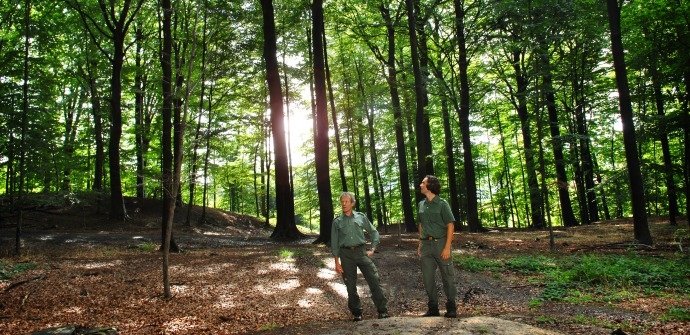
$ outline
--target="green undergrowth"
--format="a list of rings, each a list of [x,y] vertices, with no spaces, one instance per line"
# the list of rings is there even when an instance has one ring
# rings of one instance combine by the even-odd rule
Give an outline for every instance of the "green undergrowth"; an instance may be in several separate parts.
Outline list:
[[[0,280],[9,280],[13,278],[24,271],[34,269],[37,265],[34,263],[9,263],[1,259],[0,260]]]
[[[484,259],[473,256],[456,255],[455,259],[463,269],[474,272],[487,271],[499,276],[503,274],[515,274],[521,277],[527,282],[544,288],[538,299],[530,303],[530,306],[538,306],[544,301],[560,301],[574,303],[585,303],[589,302],[612,303],[623,301],[630,301],[640,297],[662,296],[686,298],[690,292],[690,270],[688,257],[670,257],[642,256],[631,252],[623,254],[611,255],[590,254],[537,256],[531,255],[510,256],[497,259]],[[664,318],[675,320],[690,320],[690,311],[670,306]]]

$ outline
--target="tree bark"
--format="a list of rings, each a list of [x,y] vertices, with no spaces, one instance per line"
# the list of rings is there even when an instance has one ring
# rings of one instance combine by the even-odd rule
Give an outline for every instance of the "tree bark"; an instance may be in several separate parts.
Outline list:
[[[275,175],[277,215],[276,226],[270,238],[280,240],[295,240],[303,235],[297,228],[295,221],[294,202],[291,192],[284,122],[283,99],[277,57],[276,36],[273,5],[272,0],[261,0],[261,4],[263,16],[264,46],[263,56],[266,63],[266,78],[268,86],[270,99],[271,120],[275,161]]]
[[[405,227],[407,232],[413,232],[417,231],[416,222],[414,216],[412,202],[412,196],[410,190],[410,181],[403,124],[405,120],[402,116],[402,109],[398,87],[397,73],[395,61],[396,42],[395,39],[395,25],[390,14],[390,10],[381,4],[380,10],[387,28],[387,56],[385,61],[387,72],[387,82],[391,98],[391,105],[393,112],[397,154],[399,170],[399,180],[404,221]]]
[[[413,69],[416,104],[415,113],[415,136],[417,148],[417,176],[420,182],[426,175],[434,175],[433,155],[431,148],[431,140],[429,130],[429,121],[425,109],[426,98],[425,82],[420,63],[420,45],[417,34],[417,26],[414,7],[413,0],[405,0],[408,19],[408,29],[410,42],[411,60]],[[421,194],[418,194],[418,200],[421,200]]]
[[[668,121],[665,118],[664,102],[662,88],[662,80],[657,68],[657,63],[653,52],[652,54],[652,62],[651,66],[652,78],[652,83],[655,103],[657,114],[660,118],[659,123],[659,140],[661,143],[663,156],[665,184],[667,191],[667,195],[669,215],[669,223],[672,225],[677,225],[676,217],[679,211],[678,206],[676,186],[674,180],[673,166],[666,125]],[[660,53],[662,51],[657,48]]]
[[[464,20],[465,13],[462,3],[458,0],[454,0],[456,25],[456,35],[458,39],[458,63],[460,75],[460,101],[459,120],[461,132],[463,149],[463,164],[466,189],[468,228],[470,232],[478,232],[484,230],[479,219],[478,208],[476,177],[473,159],[469,117],[470,115],[470,89],[467,70],[469,63],[467,55]]]
[[[568,187],[568,180],[565,165],[565,160],[563,152],[563,141],[560,132],[558,117],[558,112],[556,108],[554,91],[551,70],[550,58],[546,52],[548,49],[544,41],[540,41],[542,50],[539,54],[540,62],[542,66],[543,93],[545,96],[546,105],[548,113],[549,127],[552,143],[552,147],[555,163],[558,194],[560,203],[563,223],[564,227],[571,227],[580,225],[574,215]]]
[[[144,146],[144,103],[146,82],[145,77],[145,71],[142,65],[142,58],[144,34],[141,27],[135,28],[136,44],[135,65],[138,70],[135,75],[134,79],[135,109],[135,134],[136,156],[136,194],[139,202],[143,202],[145,197],[145,182],[144,175],[146,165],[144,155],[145,151]]]
[[[171,61],[172,45],[172,10],[171,0],[162,0],[163,24],[163,37],[161,53],[163,103],[162,110],[162,119],[163,123],[162,136],[162,151],[163,157],[162,161],[163,203],[162,213],[163,233],[162,249],[163,255],[163,275],[164,297],[169,298],[172,296],[170,288],[169,261],[170,248],[172,235],[172,226],[175,207],[174,197],[176,193],[173,189],[172,117],[173,107],[172,76],[172,65]]]
[[[607,0],[607,7],[611,37],[612,51],[616,81],[618,89],[621,119],[623,126],[623,135],[625,152],[630,184],[634,229],[634,236],[637,241],[644,244],[652,245],[653,241],[649,230],[647,218],[645,210],[645,196],[638,154],[636,146],[636,135],[634,126],[633,115],[627,76],[627,71],[624,56],[624,50],[620,27],[620,8],[618,7],[617,0]]]
[[[330,179],[328,154],[329,150],[328,129],[328,115],[326,98],[325,75],[324,71],[325,65],[325,58],[323,46],[322,30],[324,26],[323,7],[323,0],[315,0],[312,5],[313,68],[316,109],[315,148],[316,174],[319,199],[320,219],[320,234],[314,243],[324,243],[329,244],[331,237],[331,227],[334,216]]]

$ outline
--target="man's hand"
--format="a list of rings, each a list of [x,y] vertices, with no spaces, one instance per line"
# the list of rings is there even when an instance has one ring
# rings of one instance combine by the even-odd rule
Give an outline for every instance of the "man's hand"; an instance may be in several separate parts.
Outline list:
[[[444,248],[441,254],[441,259],[444,260],[448,260],[451,256],[451,252],[449,247],[445,248]]]
[[[344,271],[343,270],[342,266],[340,263],[339,258],[338,256],[334,256],[335,269],[338,274],[341,275],[342,275]]]

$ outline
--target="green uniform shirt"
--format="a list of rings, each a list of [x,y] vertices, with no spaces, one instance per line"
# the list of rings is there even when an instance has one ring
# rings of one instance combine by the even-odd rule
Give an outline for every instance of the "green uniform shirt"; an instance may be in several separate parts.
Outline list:
[[[332,254],[335,256],[339,256],[340,248],[344,246],[346,247],[362,245],[366,243],[364,231],[368,232],[371,238],[373,247],[379,246],[379,233],[365,215],[359,212],[353,211],[351,216],[346,216],[345,214],[341,214],[333,220],[331,232],[331,242]]]
[[[439,239],[447,236],[447,225],[455,221],[450,206],[445,199],[436,196],[430,201],[426,200],[426,199],[419,202],[418,221],[422,223],[422,230],[420,238],[424,239],[430,237]]]

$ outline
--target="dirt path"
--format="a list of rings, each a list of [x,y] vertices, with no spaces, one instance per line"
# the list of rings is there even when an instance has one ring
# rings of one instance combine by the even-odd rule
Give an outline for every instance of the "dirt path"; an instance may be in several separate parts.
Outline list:
[[[454,319],[446,319],[442,317],[433,318],[413,317],[393,317],[382,320],[366,320],[356,323],[332,323],[315,325],[306,329],[296,327],[289,330],[290,334],[339,335],[419,335],[443,334],[464,335],[484,334],[501,335],[562,335],[562,333],[539,328],[525,324],[493,317],[473,317]],[[269,332],[259,334],[267,335]]]

